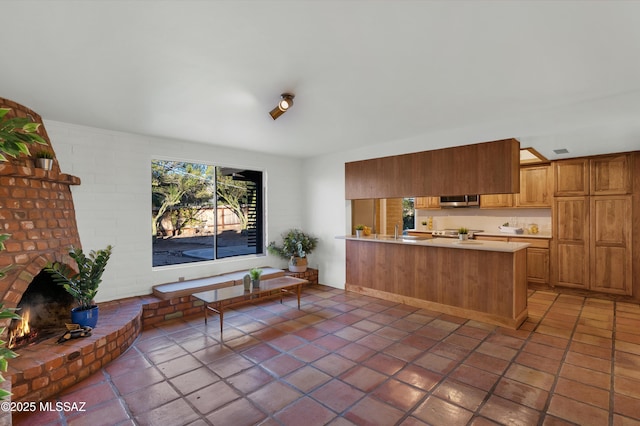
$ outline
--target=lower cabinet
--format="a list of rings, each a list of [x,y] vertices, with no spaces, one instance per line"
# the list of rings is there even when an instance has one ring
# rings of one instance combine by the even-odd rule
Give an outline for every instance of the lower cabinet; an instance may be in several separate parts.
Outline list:
[[[549,239],[541,238],[511,237],[483,236],[475,236],[477,240],[514,242],[529,243],[530,245],[527,249],[527,282],[539,284],[549,284],[550,272],[550,262]]]

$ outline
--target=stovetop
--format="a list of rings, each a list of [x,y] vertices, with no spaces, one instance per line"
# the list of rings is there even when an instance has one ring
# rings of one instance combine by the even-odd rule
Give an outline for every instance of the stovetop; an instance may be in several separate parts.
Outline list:
[[[444,237],[457,238],[458,236],[458,229],[444,229],[440,230],[434,230],[431,234],[435,237]],[[469,229],[468,233],[471,238],[475,233],[484,232],[481,230],[475,230]]]

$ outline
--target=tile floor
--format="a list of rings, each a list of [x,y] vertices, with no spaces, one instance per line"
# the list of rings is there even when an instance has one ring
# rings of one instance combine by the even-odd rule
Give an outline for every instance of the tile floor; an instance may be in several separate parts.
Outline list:
[[[486,425],[493,424],[528,425],[640,425],[640,305],[538,291],[529,293],[529,320],[516,331],[321,286],[306,287],[299,312],[291,300],[282,305],[274,301],[240,307],[225,315],[224,343],[220,342],[219,324],[215,319],[205,326],[201,315],[187,320],[177,320],[143,332],[132,348],[101,371],[58,396],[57,402],[86,402],[85,412],[41,412],[13,417],[13,425],[49,425],[305,425]]]

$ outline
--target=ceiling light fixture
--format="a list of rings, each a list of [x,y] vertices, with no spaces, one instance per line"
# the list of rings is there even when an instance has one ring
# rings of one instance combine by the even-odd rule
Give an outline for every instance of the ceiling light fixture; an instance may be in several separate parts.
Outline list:
[[[281,99],[282,98],[276,107],[269,113],[274,120],[286,112],[293,104],[293,99],[296,95],[285,93],[281,95]]]

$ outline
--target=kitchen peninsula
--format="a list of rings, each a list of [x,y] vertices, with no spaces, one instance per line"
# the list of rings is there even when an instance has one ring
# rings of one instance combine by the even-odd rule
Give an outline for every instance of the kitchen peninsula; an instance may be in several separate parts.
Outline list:
[[[529,244],[492,241],[462,241],[450,239],[420,239],[403,236],[395,237],[374,236],[361,238],[346,236],[346,255],[346,286],[347,290],[388,300],[515,329],[523,323],[528,316],[527,305],[526,250]]]

